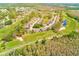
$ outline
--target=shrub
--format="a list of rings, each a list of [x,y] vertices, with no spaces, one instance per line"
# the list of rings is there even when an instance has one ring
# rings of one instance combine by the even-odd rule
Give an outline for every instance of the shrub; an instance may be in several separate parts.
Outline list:
[[[5,22],[5,25],[9,25],[12,24],[12,20],[9,20]]]
[[[39,28],[44,26],[41,24],[36,24],[32,27],[35,28]]]

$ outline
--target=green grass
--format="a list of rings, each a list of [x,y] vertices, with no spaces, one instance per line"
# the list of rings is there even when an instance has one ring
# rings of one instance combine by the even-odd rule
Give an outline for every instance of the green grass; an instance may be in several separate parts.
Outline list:
[[[23,42],[16,40],[12,41],[10,41],[10,42],[6,44],[6,49],[14,48],[15,47],[21,44],[23,44]]]
[[[45,38],[50,36],[54,34],[55,33],[51,30],[47,31],[41,32],[30,34],[25,34],[24,37],[23,37],[26,42],[30,42],[36,40]]]

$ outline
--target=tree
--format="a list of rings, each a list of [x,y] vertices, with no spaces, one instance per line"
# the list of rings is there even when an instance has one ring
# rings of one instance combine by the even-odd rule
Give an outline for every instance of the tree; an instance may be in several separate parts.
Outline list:
[[[36,24],[32,27],[35,28],[39,28],[44,26],[41,24]]]
[[[9,25],[12,24],[12,20],[9,20],[5,22],[5,25]]]

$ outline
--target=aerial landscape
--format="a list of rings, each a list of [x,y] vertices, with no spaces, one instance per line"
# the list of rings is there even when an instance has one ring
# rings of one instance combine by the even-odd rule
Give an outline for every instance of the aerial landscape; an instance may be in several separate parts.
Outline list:
[[[79,4],[75,3],[69,3],[71,4],[67,3],[0,3],[0,56],[78,56],[79,54]]]

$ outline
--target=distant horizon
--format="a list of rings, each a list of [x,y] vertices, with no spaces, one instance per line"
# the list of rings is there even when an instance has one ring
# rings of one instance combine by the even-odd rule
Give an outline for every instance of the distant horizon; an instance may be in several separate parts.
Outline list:
[[[72,8],[77,10],[78,9],[79,11],[79,3],[0,3],[0,8],[15,7],[31,7],[40,5],[43,6],[53,6],[64,7],[71,8],[72,10]]]

